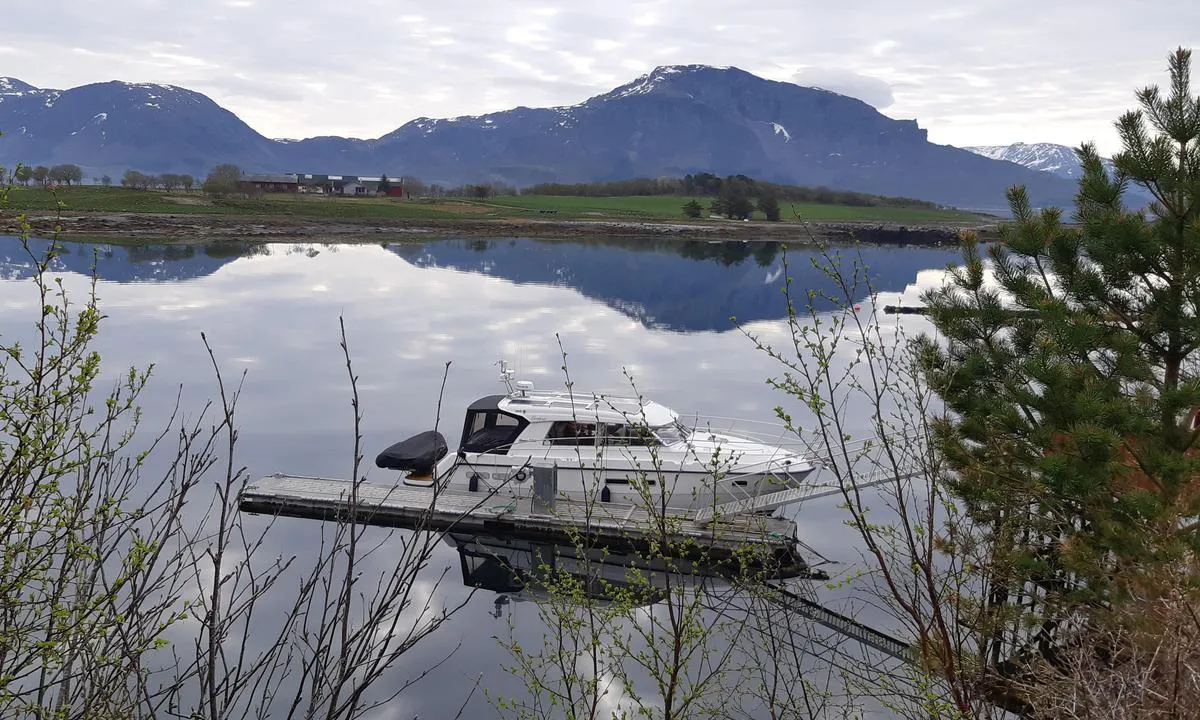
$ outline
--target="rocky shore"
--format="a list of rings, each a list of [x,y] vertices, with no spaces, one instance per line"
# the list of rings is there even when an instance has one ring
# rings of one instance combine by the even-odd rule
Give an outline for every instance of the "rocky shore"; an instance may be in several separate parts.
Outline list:
[[[349,242],[466,237],[516,237],[565,238],[587,236],[677,238],[683,240],[772,240],[798,243],[819,242],[859,242],[883,245],[939,246],[956,243],[961,231],[971,229],[987,235],[994,227],[983,224],[938,224],[909,225],[847,222],[781,223],[719,221],[677,222],[511,218],[501,219],[405,220],[401,221],[326,219],[289,216],[249,216],[213,214],[71,213],[60,216],[38,215],[28,217],[34,235],[46,236],[56,233],[64,239],[94,239],[112,242],[199,242],[230,239],[267,242]],[[15,216],[0,216],[0,233],[14,233],[19,229]]]

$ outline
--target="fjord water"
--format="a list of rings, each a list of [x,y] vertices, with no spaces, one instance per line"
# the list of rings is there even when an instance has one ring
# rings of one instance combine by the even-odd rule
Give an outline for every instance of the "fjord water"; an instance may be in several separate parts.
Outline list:
[[[561,343],[576,390],[628,391],[631,377],[640,392],[680,411],[772,421],[776,405],[795,405],[764,382],[782,371],[738,329],[738,325],[773,342],[786,342],[785,259],[778,244],[500,240],[437,241],[387,245],[173,245],[126,247],[63,243],[53,270],[81,300],[94,265],[104,322],[97,345],[111,379],[124,367],[154,365],[153,382],[143,398],[147,428],[165,420],[182,385],[184,410],[194,414],[217,387],[200,334],[204,331],[228,381],[246,373],[239,409],[240,463],[254,476],[277,472],[348,478],[352,447],[350,390],[339,342],[339,316],[344,319],[364,414],[364,451],[369,461],[385,445],[434,426],[444,371],[448,368],[440,425],[453,447],[466,403],[499,390],[497,360],[512,361],[519,377],[549,389],[563,386]],[[503,652],[491,637],[507,630],[506,619],[493,617],[495,595],[478,593],[455,620],[415,651],[397,671],[402,681],[461,643],[465,648],[439,672],[442,681],[419,683],[400,700],[401,716],[439,716],[462,701],[476,676],[495,693],[513,692],[512,681],[499,670]],[[876,292],[913,301],[919,273],[943,269],[957,254],[941,249],[864,247],[842,254],[862,256]],[[30,277],[32,262],[15,238],[0,238],[0,330],[7,343],[32,331],[38,300]],[[851,564],[856,557],[832,503],[799,511],[801,538],[825,556]],[[801,303],[808,290],[833,290],[831,280],[811,263],[817,251],[792,248],[785,256],[794,294]],[[302,552],[316,531],[313,521],[283,519],[272,529],[272,554]],[[445,547],[433,574],[448,566],[449,578],[437,592],[450,600],[462,596],[457,554]],[[507,608],[527,643],[541,642],[533,608],[517,602]],[[372,476],[390,483],[392,476],[370,467]],[[33,242],[33,253],[44,252],[47,243]]]

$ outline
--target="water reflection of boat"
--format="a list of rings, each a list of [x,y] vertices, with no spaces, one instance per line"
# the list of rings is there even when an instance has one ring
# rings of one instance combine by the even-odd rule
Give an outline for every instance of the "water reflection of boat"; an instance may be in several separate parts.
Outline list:
[[[799,498],[803,480],[815,467],[804,455],[786,447],[786,433],[776,429],[769,440],[743,430],[716,429],[712,421],[687,422],[671,409],[640,397],[615,397],[589,393],[536,391],[529,382],[512,382],[512,373],[501,363],[507,394],[484,397],[468,406],[457,453],[449,454],[444,436],[430,430],[387,448],[375,459],[378,467],[406,472],[405,485],[472,492],[496,492],[517,500],[531,494],[531,465],[556,466],[558,496],[567,500],[625,504],[664,503],[671,510],[692,510],[741,502],[740,512],[767,512]]]
[[[449,533],[444,536],[446,542],[458,550],[464,585],[507,595],[514,600],[541,600],[548,596],[545,586],[548,579],[566,576],[573,577],[590,597],[609,600],[618,591],[624,598],[636,597],[644,605],[659,600],[668,587],[682,584],[710,591],[729,587],[731,577],[739,571],[751,573],[757,580],[824,577],[823,573],[814,573],[798,558],[763,557],[754,565],[737,568],[727,563],[707,562],[703,563],[679,558],[657,558],[635,553],[613,552],[606,548],[589,548],[572,545],[532,541],[510,536],[489,536]]]

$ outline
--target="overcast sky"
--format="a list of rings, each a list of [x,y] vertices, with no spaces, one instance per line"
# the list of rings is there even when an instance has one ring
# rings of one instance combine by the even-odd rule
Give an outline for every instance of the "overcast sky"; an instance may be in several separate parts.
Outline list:
[[[1165,84],[1165,56],[1178,45],[1200,48],[1200,2],[1187,0],[961,0],[957,3],[919,0],[785,0],[620,0],[555,2],[524,0],[140,0],[45,0],[7,4],[0,16],[0,72],[41,87],[65,88],[109,79],[177,84],[205,93],[269,137],[302,137],[326,134],[377,137],[414,118],[476,114],[514,107],[574,104],[664,64],[732,65],[769,78],[819,86],[861,98],[893,118],[916,118],[934,142],[959,145],[1046,141],[1072,145],[1094,139],[1106,153],[1117,148],[1111,122],[1134,103],[1132,91],[1151,82]]]

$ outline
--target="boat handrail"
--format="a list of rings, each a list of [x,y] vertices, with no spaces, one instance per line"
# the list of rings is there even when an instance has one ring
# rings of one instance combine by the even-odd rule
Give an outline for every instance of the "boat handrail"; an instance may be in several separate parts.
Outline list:
[[[781,423],[722,416],[689,414],[679,416],[679,423],[695,432],[707,432],[732,435],[797,452],[801,450],[807,452],[811,444],[803,437]]]
[[[535,404],[528,401],[541,400],[548,404],[559,402],[566,404],[583,405],[583,409],[593,409],[602,403],[611,405],[615,411],[617,405],[626,405],[642,407],[647,403],[645,399],[633,396],[620,396],[589,392],[572,392],[529,389],[523,391],[517,390],[507,394],[506,398],[512,400],[522,400],[529,404]]]

